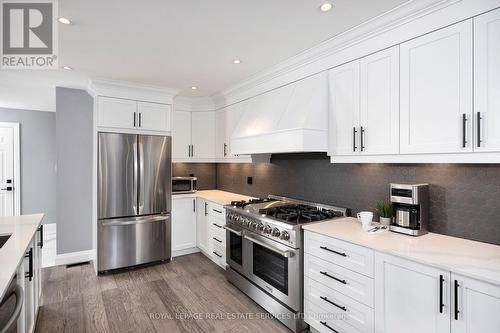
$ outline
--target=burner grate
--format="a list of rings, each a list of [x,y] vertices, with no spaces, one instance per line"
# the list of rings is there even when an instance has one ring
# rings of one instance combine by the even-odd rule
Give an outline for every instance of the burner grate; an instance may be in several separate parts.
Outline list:
[[[264,214],[268,216],[273,217],[279,220],[290,222],[300,223],[304,223],[324,220],[343,215],[341,213],[332,210],[324,209],[306,205],[287,205],[282,207],[267,208],[259,210],[259,214]]]

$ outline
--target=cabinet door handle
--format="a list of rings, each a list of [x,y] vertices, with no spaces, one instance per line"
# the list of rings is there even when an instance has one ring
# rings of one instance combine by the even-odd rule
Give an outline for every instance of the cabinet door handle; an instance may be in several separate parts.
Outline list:
[[[192,146],[188,145],[188,157],[191,157],[191,147]]]
[[[348,311],[347,310],[345,306],[341,306],[330,300],[326,297],[322,296],[320,296],[320,298],[327,302],[344,311]]]
[[[321,274],[326,276],[339,282],[343,284],[347,284],[346,280],[340,279],[331,275],[326,272],[320,271]]]
[[[193,212],[196,212],[196,199],[193,199]]]
[[[357,148],[356,143],[356,136],[357,132],[356,127],[353,127],[353,152],[356,152]]]
[[[465,113],[463,114],[462,115],[462,147],[465,148],[466,148],[467,142],[466,130],[467,122],[467,117]]]
[[[205,202],[204,206],[205,210],[204,214],[205,212],[205,216],[209,215],[208,214],[207,209],[208,203]]]
[[[213,241],[214,240],[218,242],[221,243],[223,242],[215,237],[213,237]]]
[[[321,324],[326,327],[332,331],[336,333],[339,333],[339,331],[335,330],[335,329],[328,325],[326,321],[320,321]]]
[[[365,139],[364,141],[364,136],[365,130],[363,126],[361,126],[360,129],[360,151],[363,152],[365,148],[364,143]]]
[[[460,285],[459,284],[457,280],[454,280],[454,297],[455,295],[454,302],[454,318],[455,320],[459,320],[459,311],[460,313],[458,306],[458,289]]]
[[[227,148],[227,144],[225,143],[224,142],[223,155],[225,158],[227,155],[227,151],[226,153]]]
[[[194,145],[191,145],[191,156],[194,157]]]
[[[336,254],[344,257],[347,257],[347,254],[345,253],[336,251],[328,248],[329,247],[324,246],[320,246],[320,249],[322,249]]]
[[[481,141],[482,143],[481,136],[481,122],[482,118],[481,116],[481,112],[477,112],[476,117],[478,118],[476,118],[477,140],[477,147],[481,147]]]
[[[213,255],[214,254],[220,258],[222,258],[222,255],[218,254],[217,252],[213,251]]]
[[[219,228],[222,228],[222,226],[215,223],[213,223],[213,225]]]
[[[142,114],[143,113],[139,112],[139,120],[138,122],[139,128],[143,125],[141,124],[142,122]]]
[[[133,115],[133,127],[136,127],[136,112],[134,112]]]
[[[439,292],[440,293],[439,298],[439,312],[442,313],[443,313],[444,304],[443,301],[443,289],[444,279],[443,275],[440,275],[440,279]]]
[[[41,248],[43,248],[43,242],[44,244],[43,235],[43,224],[41,225],[40,226],[38,230],[40,233],[40,240],[37,245]]]
[[[29,270],[26,274],[25,272],[25,278],[28,278],[30,282],[31,280],[32,282],[33,274],[33,248],[30,248],[30,249],[25,255],[26,258],[29,258]]]
[[[222,214],[222,211],[215,209],[213,209],[213,211],[218,213],[221,214]]]

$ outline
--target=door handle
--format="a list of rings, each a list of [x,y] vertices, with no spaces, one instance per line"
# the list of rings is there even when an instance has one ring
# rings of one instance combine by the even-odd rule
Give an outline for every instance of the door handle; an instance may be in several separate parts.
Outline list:
[[[196,199],[193,199],[193,212],[196,212]]]
[[[155,216],[152,217],[148,216],[138,219],[134,218],[130,219],[124,219],[112,221],[108,221],[100,222],[101,226],[105,227],[112,226],[125,226],[130,225],[143,224],[157,222],[166,220],[170,219],[170,214],[165,214],[167,215]]]
[[[213,255],[214,254],[220,258],[222,258],[222,255],[218,254],[217,252],[213,251]]]
[[[31,280],[32,282],[33,274],[33,248],[29,248],[31,249],[25,254],[25,258],[29,258],[29,270],[26,274],[25,272],[25,278],[28,278],[30,282]]]
[[[341,333],[330,326],[328,325],[326,321],[320,321],[321,324],[326,327],[332,331],[336,333]]]
[[[38,246],[41,248],[43,248],[43,242],[44,244],[43,237],[43,224],[41,225],[40,226],[38,230],[40,233],[40,241],[38,242]]]
[[[347,284],[346,280],[340,279],[327,273],[327,272],[320,271],[320,274],[324,275],[339,282],[343,284]]]
[[[341,306],[330,300],[325,296],[320,296],[321,299],[327,302],[344,311],[348,311],[347,310],[345,306]]]
[[[320,249],[322,249],[336,254],[344,257],[347,257],[347,254],[345,253],[336,251],[328,248],[329,247],[324,246],[320,246]]]
[[[227,151],[226,153],[227,149],[227,145],[225,142],[224,145],[223,156],[226,157],[227,155]]]
[[[454,302],[454,318],[455,320],[459,320],[459,312],[460,312],[458,308],[458,289],[460,285],[459,284],[457,280],[454,280],[454,297],[455,295]]]
[[[139,112],[139,119],[138,123],[139,127],[138,125],[139,129],[142,125],[142,114],[143,113]]]
[[[207,208],[208,204],[209,203],[205,202],[205,207],[204,205],[205,210],[204,212],[206,217],[208,215]]]
[[[233,233],[238,236],[242,236],[242,231],[238,231],[229,227],[226,225],[223,226],[224,229],[229,231],[229,232]]]
[[[134,112],[133,115],[133,127],[136,127],[136,112]]]
[[[289,258],[293,256],[293,253],[289,251],[283,251],[265,243],[254,238],[245,235],[244,238],[256,244],[274,252],[282,256],[282,257]]]
[[[356,127],[353,127],[353,152],[356,152],[357,148],[356,143],[356,136],[357,132]]]
[[[477,112],[476,116],[477,116],[476,120],[477,140],[477,147],[481,147],[481,122],[482,118],[481,116],[481,112]]]
[[[467,144],[466,127],[467,123],[467,117],[465,113],[463,114],[462,115],[462,147],[465,148],[466,148]]]
[[[194,145],[191,145],[191,156],[194,157]]]
[[[214,240],[218,242],[221,243],[223,242],[215,237],[213,237],[213,241]]]
[[[443,301],[443,289],[444,279],[443,275],[440,275],[440,280],[439,293],[440,293],[439,300],[439,312],[442,313],[443,313],[444,304]]]
[[[361,126],[360,129],[360,151],[363,152],[365,148],[364,143],[365,139],[364,141],[364,136],[365,130],[363,126]]]
[[[13,187],[9,186],[8,187],[0,189],[0,190],[5,191],[13,191]]]

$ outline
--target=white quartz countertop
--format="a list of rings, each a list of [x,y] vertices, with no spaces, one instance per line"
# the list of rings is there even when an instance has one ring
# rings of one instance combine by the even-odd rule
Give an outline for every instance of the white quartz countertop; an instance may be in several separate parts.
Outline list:
[[[11,236],[0,250],[0,300],[4,297],[6,290],[9,286],[10,282],[14,276],[18,267],[22,260],[31,240],[39,227],[44,216],[44,214],[34,214],[32,215],[26,215],[7,217],[0,217],[0,235],[5,235],[12,234]]]
[[[222,205],[230,204],[231,201],[242,200],[248,200],[254,198],[252,197],[243,195],[219,190],[201,190],[191,194],[173,194],[172,197],[173,200],[177,199],[186,198],[194,198],[198,197]]]
[[[317,223],[304,226],[303,229],[349,242],[383,252],[464,275],[495,284],[500,286],[500,246],[432,233],[416,237],[408,236],[388,231],[375,234],[365,232],[361,228],[361,224],[354,218],[347,217],[337,220]]]

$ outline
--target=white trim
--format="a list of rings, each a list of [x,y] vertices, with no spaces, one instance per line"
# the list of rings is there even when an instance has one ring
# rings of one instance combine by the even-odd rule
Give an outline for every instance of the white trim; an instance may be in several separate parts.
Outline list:
[[[94,250],[87,250],[83,251],[73,252],[61,254],[57,254],[55,260],[55,264],[58,265],[65,265],[79,263],[89,261],[93,261],[94,259]]]
[[[196,247],[192,248],[184,249],[182,250],[172,251],[172,258],[178,257],[181,256],[195,253],[200,252],[200,249]]]
[[[20,162],[21,164],[20,155],[20,123],[16,122],[0,122],[0,127],[11,128],[13,129],[13,166],[14,171],[13,178],[13,186],[15,187],[14,196],[14,215],[18,217],[21,213],[21,185]]]
[[[450,153],[428,154],[408,154],[386,155],[375,155],[369,156],[365,155],[347,156],[330,156],[331,163],[335,164],[346,163],[416,163],[414,164],[423,163],[457,163],[478,164],[476,163],[495,164],[500,163],[500,154],[494,152],[484,153],[475,152],[471,153]]]

